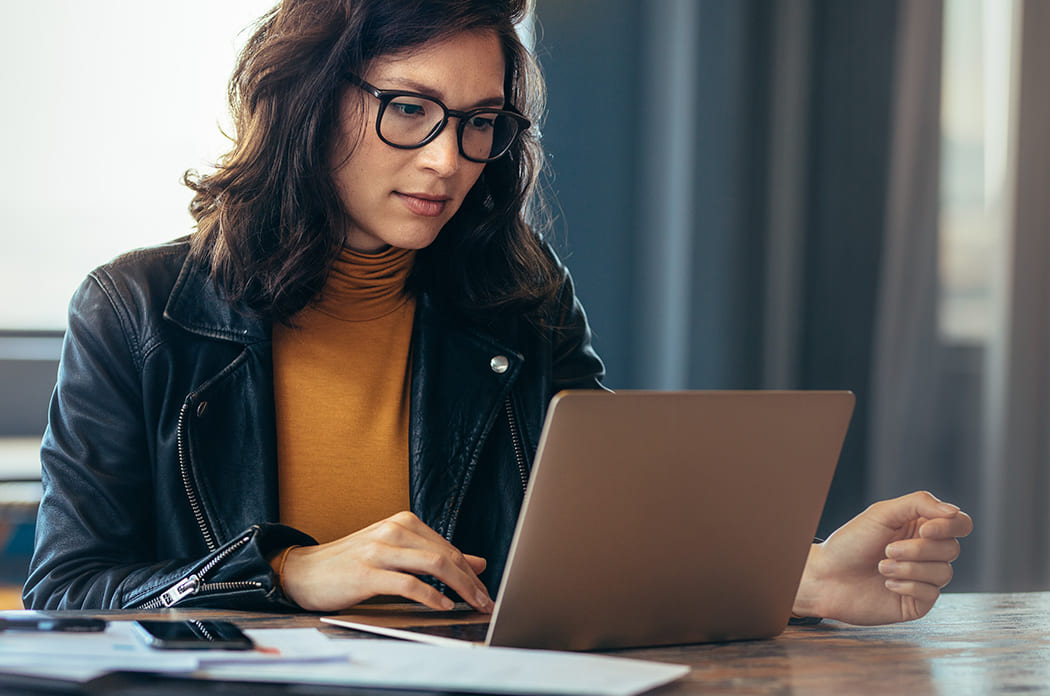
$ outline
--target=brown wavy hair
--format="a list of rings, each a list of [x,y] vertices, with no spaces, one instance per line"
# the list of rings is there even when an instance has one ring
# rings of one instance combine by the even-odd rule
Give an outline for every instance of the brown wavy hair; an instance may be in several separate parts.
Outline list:
[[[249,314],[285,324],[320,292],[332,263],[342,246],[345,214],[332,178],[329,154],[337,129],[346,73],[365,74],[377,57],[405,52],[463,31],[494,30],[502,42],[506,65],[505,102],[538,125],[544,111],[545,92],[538,66],[515,30],[531,9],[531,0],[285,0],[261,18],[239,57],[227,90],[234,125],[233,146],[211,174],[188,171],[183,180],[195,194],[189,208],[197,223],[190,253],[208,270],[232,304]],[[430,246],[419,251],[410,283],[414,290],[427,289],[456,310],[479,319],[505,308],[531,315],[557,292],[562,271],[543,240],[545,208],[535,187],[544,159],[534,124],[501,159],[489,163],[457,211]]]

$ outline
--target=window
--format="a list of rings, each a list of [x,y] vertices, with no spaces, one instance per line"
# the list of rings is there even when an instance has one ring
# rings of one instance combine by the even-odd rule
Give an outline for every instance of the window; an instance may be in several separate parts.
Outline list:
[[[942,114],[940,260],[941,289],[940,308],[940,335],[949,343],[984,345],[995,330],[998,260],[1004,252],[1003,199],[1007,190],[1007,150],[1014,0],[947,0],[944,7],[944,37],[942,87]]]
[[[80,0],[38,0],[7,5],[0,28],[0,85],[6,105],[0,113],[0,147],[6,164],[0,171],[0,217],[3,227],[3,251],[0,261],[0,329],[29,330],[64,329],[68,298],[90,269],[127,249],[172,239],[190,232],[192,221],[187,211],[191,193],[179,181],[186,168],[207,168],[227,147],[220,129],[226,122],[225,88],[239,45],[249,37],[251,24],[274,4],[274,0],[182,0],[176,3],[124,0],[87,3]]]

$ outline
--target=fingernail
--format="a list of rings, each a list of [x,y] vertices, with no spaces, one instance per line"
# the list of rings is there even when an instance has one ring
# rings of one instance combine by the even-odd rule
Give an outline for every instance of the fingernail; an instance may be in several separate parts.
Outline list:
[[[878,567],[880,573],[887,575],[894,573],[897,569],[897,565],[896,561],[889,559],[885,559],[879,562]]]
[[[484,611],[490,611],[493,607],[493,603],[486,593],[482,591],[478,591],[476,595],[476,604]]]
[[[898,590],[902,588],[904,584],[900,581],[895,579],[887,579],[884,584],[888,589],[893,590]]]
[[[451,599],[447,597],[442,597],[440,603],[442,608],[446,610],[452,610],[455,605]]]
[[[941,502],[937,506],[940,511],[946,514],[954,514],[960,511],[959,507],[951,503]]]
[[[900,558],[903,554],[903,550],[899,547],[893,544],[889,544],[885,549],[885,555],[890,558]]]

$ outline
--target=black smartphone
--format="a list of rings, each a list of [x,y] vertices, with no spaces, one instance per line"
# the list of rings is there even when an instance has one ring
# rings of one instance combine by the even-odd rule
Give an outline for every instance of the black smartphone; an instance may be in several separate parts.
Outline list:
[[[231,622],[216,620],[190,620],[180,621],[140,620],[135,623],[141,635],[151,647],[159,649],[206,649],[249,650],[254,647],[253,641]]]
[[[23,616],[14,616],[0,617],[0,631],[11,630],[36,631],[71,632],[99,632],[106,629],[106,620],[95,618],[67,617],[60,617],[37,614]]]

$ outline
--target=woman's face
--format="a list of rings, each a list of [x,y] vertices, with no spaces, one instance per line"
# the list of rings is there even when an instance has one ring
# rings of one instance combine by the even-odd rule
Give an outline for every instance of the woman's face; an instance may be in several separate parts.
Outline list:
[[[460,155],[457,138],[458,121],[452,116],[438,137],[423,147],[409,150],[395,148],[381,141],[374,127],[380,100],[352,85],[343,96],[339,136],[333,157],[333,178],[348,220],[345,244],[356,251],[377,252],[389,246],[417,249],[429,246],[459,207],[486,165],[469,161]],[[450,109],[464,111],[481,106],[503,107],[504,59],[499,37],[493,32],[463,32],[441,42],[429,43],[408,53],[378,58],[363,79],[380,90],[406,90],[437,98]],[[355,106],[363,96],[365,107],[363,121]]]

